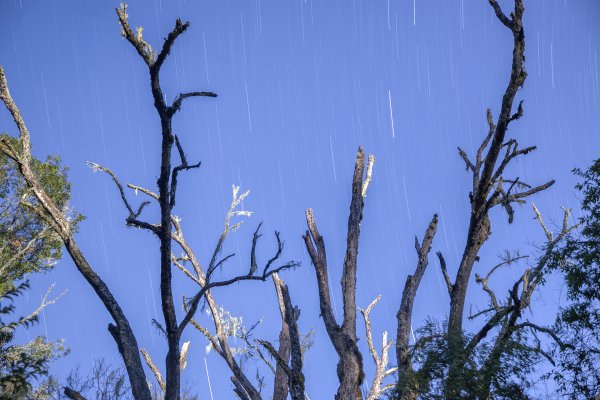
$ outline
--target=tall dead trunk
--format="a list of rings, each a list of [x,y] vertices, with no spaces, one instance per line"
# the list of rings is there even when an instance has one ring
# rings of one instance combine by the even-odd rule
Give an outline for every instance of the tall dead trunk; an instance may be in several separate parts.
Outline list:
[[[475,163],[471,162],[464,151],[459,148],[459,153],[473,174],[473,189],[470,195],[471,205],[471,214],[466,244],[451,293],[448,327],[448,346],[452,357],[445,386],[445,395],[449,398],[459,398],[462,380],[461,376],[467,356],[464,352],[463,329],[464,309],[468,285],[475,262],[479,259],[478,253],[491,234],[489,210],[496,205],[503,205],[509,216],[509,224],[513,218],[512,202],[523,203],[523,199],[552,185],[554,180],[537,187],[525,186],[530,189],[519,193],[513,193],[512,189],[523,186],[521,181],[504,179],[503,173],[509,162],[517,156],[533,151],[535,147],[517,149],[517,140],[504,141],[509,124],[523,115],[522,102],[518,106],[517,112],[513,113],[513,104],[517,91],[522,87],[527,75],[524,66],[524,57],[525,45],[522,19],[524,11],[523,0],[514,0],[514,9],[509,18],[503,12],[495,0],[488,0],[500,22],[510,30],[513,36],[513,44],[512,63],[510,79],[502,100],[501,111],[495,124],[492,119],[491,113],[488,109],[489,132],[478,150]],[[505,156],[500,159],[500,152],[506,148]],[[489,143],[489,148],[485,157],[482,156]],[[508,189],[503,188],[503,184],[511,184]]]
[[[413,374],[413,367],[409,352],[409,344],[410,334],[412,327],[412,314],[414,302],[417,292],[419,286],[428,264],[428,257],[437,228],[438,220],[438,216],[435,215],[427,228],[421,245],[415,236],[415,247],[418,258],[418,262],[414,274],[407,277],[404,288],[399,309],[397,313],[396,355],[398,364],[398,390],[399,398],[403,400],[413,400],[417,398],[418,391],[418,387],[412,376]]]
[[[282,324],[279,336],[279,343],[278,354],[279,358],[287,364],[289,361],[291,353],[290,332],[290,326],[286,317],[287,309],[287,305],[284,298],[284,289],[287,293],[287,288],[284,281],[274,274],[273,280],[277,295],[279,308],[281,314]],[[283,364],[282,362],[278,362],[276,368],[274,383],[273,400],[286,400],[288,395],[289,380]]]
[[[352,185],[352,194],[348,224],[346,252],[342,277],[341,281],[344,313],[343,321],[341,325],[336,322],[331,305],[328,274],[324,240],[318,231],[312,210],[308,208],[306,215],[308,229],[303,237],[308,252],[316,272],[321,314],[329,337],[339,357],[337,372],[339,384],[335,400],[363,399],[360,387],[364,379],[363,359],[357,345],[356,322],[356,278],[358,247],[360,232],[360,226],[367,189],[372,177],[373,156],[369,156],[365,177],[365,159],[363,149],[359,148],[356,159]]]

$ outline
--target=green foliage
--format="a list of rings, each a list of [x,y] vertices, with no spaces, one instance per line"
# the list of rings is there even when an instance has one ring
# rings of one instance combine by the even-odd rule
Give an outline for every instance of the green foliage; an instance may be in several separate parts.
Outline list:
[[[447,322],[441,323],[429,319],[416,333],[417,340],[411,349],[416,371],[404,381],[400,381],[391,398],[401,399],[403,393],[416,389],[420,399],[435,400],[445,400],[444,389],[449,384],[460,389],[461,399],[479,399],[484,398],[481,393],[487,393],[487,383],[490,382],[490,399],[522,400],[531,399],[529,392],[533,385],[531,379],[536,367],[541,361],[540,352],[530,343],[531,339],[524,331],[515,331],[509,340],[504,343],[504,351],[498,362],[490,362],[490,357],[495,341],[494,337],[478,345],[470,355],[452,354],[449,350],[447,331]],[[451,383],[448,379],[448,370],[450,363],[457,357],[465,357],[464,366],[456,380]],[[471,339],[471,335],[463,335],[465,344]]]
[[[31,389],[31,382],[46,374],[49,361],[67,353],[61,341],[53,342],[47,342],[45,338],[39,337],[24,345],[18,345],[10,344],[13,340],[16,329],[20,327],[26,328],[37,322],[37,313],[9,322],[5,321],[6,317],[14,313],[15,308],[13,303],[15,299],[23,294],[29,287],[28,283],[24,282],[0,296],[0,399],[14,399],[25,398]]]
[[[575,186],[583,197],[581,203],[582,215],[579,220],[582,228],[566,240],[565,244],[554,252],[551,268],[563,274],[566,282],[568,304],[562,309],[556,322],[556,329],[567,345],[564,349],[555,348],[555,354],[559,361],[557,367],[551,375],[558,384],[563,395],[572,399],[594,399],[600,395],[600,331],[598,327],[600,323],[600,158],[586,172],[575,168],[574,173],[583,180]]]
[[[52,268],[62,255],[62,242],[45,221],[32,210],[38,203],[28,188],[16,164],[4,154],[0,152],[0,398],[30,398],[32,382],[46,374],[49,361],[66,354],[62,341],[51,342],[40,336],[28,343],[19,345],[12,343],[17,328],[26,328],[37,322],[37,314],[41,308],[27,317],[23,317],[11,322],[5,322],[6,318],[15,312],[14,300],[25,292],[29,287],[27,282],[19,284],[15,283],[30,273],[44,271]],[[44,161],[32,158],[31,167],[40,183],[57,206],[70,216],[74,230],[82,217],[68,210],[70,198],[70,185],[67,178],[67,169],[61,166],[59,157],[49,157]],[[15,149],[19,150],[21,146],[18,140],[2,133],[1,137],[8,140]]]
[[[27,203],[35,205],[36,201],[26,185],[14,162],[0,152],[0,294],[4,293],[14,287],[14,282],[22,278],[29,273],[50,270],[61,256],[62,243],[55,233],[30,209],[23,204]],[[67,169],[60,166],[60,157],[48,157],[45,162],[33,158],[31,162],[32,168],[45,190],[58,207],[71,215],[72,223],[74,230],[82,217],[67,210],[70,199],[70,185],[67,178]],[[20,145],[17,139],[1,134],[2,138],[8,138],[13,146],[18,149]]]

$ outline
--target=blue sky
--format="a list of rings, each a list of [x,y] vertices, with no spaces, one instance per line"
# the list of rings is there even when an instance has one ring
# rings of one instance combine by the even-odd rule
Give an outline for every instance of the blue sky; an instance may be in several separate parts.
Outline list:
[[[497,114],[510,69],[512,36],[496,19],[486,1],[335,0],[157,1],[129,1],[130,24],[144,26],[144,39],[157,47],[180,16],[192,26],[177,42],[161,74],[167,99],[182,91],[209,90],[219,93],[218,99],[192,99],[174,119],[174,132],[180,136],[190,161],[201,160],[203,167],[182,177],[176,213],[203,263],[207,263],[220,233],[234,183],[252,191],[243,208],[255,212],[229,240],[225,250],[239,254],[223,271],[223,277],[239,273],[248,267],[250,240],[257,223],[264,220],[264,233],[278,229],[286,242],[284,258],[302,261],[302,267],[283,276],[290,287],[292,299],[302,310],[300,332],[316,329],[315,345],[306,356],[307,391],[312,399],[330,398],[335,389],[335,354],[319,318],[316,282],[300,236],[305,230],[304,209],[312,207],[327,246],[336,314],[341,312],[339,281],[342,265],[353,162],[359,144],[378,158],[366,202],[359,253],[358,304],[364,307],[380,293],[384,298],[372,313],[376,338],[385,330],[395,332],[395,317],[406,275],[415,269],[414,234],[421,236],[433,213],[440,213],[441,223],[433,248],[444,253],[451,273],[455,272],[467,234],[469,177],[455,149],[459,145],[472,155],[486,131],[485,108]],[[161,319],[158,291],[158,243],[149,234],[125,227],[126,212],[111,181],[84,165],[87,159],[111,168],[124,181],[155,189],[160,147],[160,126],[152,104],[147,69],[132,47],[121,37],[114,9],[119,2],[0,0],[0,56],[13,94],[31,131],[34,155],[60,154],[71,173],[74,208],[88,217],[76,237],[90,262],[112,289],[133,326],[140,344],[159,362],[167,352],[165,342],[150,325],[150,318]],[[524,99],[525,117],[512,125],[509,134],[525,146],[537,144],[539,150],[513,165],[511,173],[532,184],[557,179],[555,186],[533,199],[549,221],[561,219],[560,206],[577,207],[571,168],[588,166],[600,150],[599,108],[600,4],[595,1],[525,1],[526,66],[530,76],[516,99]],[[56,292],[70,290],[57,304],[47,309],[39,325],[22,335],[65,338],[73,353],[53,365],[52,372],[62,376],[79,363],[85,371],[97,356],[119,363],[116,347],[106,329],[111,318],[67,257],[49,274],[34,277],[26,306],[34,307],[50,283],[56,282]],[[280,323],[273,284],[250,282],[215,291],[217,302],[249,323],[264,319],[257,335],[275,341]],[[529,205],[520,208],[511,227],[500,209],[492,213],[492,237],[482,251],[481,272],[495,263],[497,254],[506,248],[530,252],[543,238]],[[232,397],[226,364],[215,354],[205,354],[206,339],[191,330],[184,335],[192,344],[184,379],[204,398],[210,398],[204,364],[206,359],[214,398]],[[418,327],[427,315],[443,319],[449,306],[437,262],[433,257],[417,297],[413,322]],[[541,293],[532,318],[548,323],[560,298],[560,283],[553,280]],[[176,297],[192,294],[194,287],[177,274]],[[5,109],[0,111],[0,129],[15,135],[16,129]],[[259,256],[267,259],[276,246],[273,238],[265,234]],[[505,271],[496,287],[510,284],[524,265]],[[476,304],[485,298],[473,284],[468,302]],[[374,369],[362,339],[368,381]],[[156,218],[157,210],[150,210],[147,218]],[[501,1],[506,11],[511,2]]]

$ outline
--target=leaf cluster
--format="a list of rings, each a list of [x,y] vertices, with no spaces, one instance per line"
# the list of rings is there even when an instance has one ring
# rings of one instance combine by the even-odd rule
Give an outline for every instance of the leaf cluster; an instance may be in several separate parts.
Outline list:
[[[578,219],[582,228],[568,237],[564,244],[554,252],[550,269],[563,275],[567,291],[567,304],[561,309],[554,328],[569,346],[565,350],[556,348],[554,352],[558,358],[558,365],[549,375],[556,381],[562,394],[569,399],[596,399],[600,394],[600,332],[598,328],[600,320],[600,158],[586,170],[575,169],[573,173],[582,180],[575,186],[582,196],[581,203],[582,216]]]
[[[27,186],[15,163],[2,153],[0,153],[0,294],[5,293],[14,287],[14,283],[29,273],[50,270],[61,257],[62,253],[62,243],[60,239],[34,211],[25,204],[36,205],[36,201]],[[67,174],[68,170],[60,165],[60,158],[56,156],[49,156],[44,162],[35,158],[31,159],[31,166],[42,185],[52,200],[62,209],[67,210],[71,196],[71,189]],[[72,229],[76,229],[78,222],[82,220],[82,216],[73,212],[67,211],[71,218]],[[20,148],[19,140],[3,134],[0,137],[9,141],[16,149]]]

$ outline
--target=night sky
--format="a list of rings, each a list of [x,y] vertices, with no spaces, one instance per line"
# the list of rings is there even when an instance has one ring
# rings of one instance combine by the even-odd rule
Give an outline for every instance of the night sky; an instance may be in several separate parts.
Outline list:
[[[203,264],[207,264],[220,234],[231,199],[231,184],[252,190],[242,209],[255,212],[227,242],[223,253],[237,253],[218,275],[223,278],[248,271],[252,232],[264,220],[258,255],[263,264],[277,248],[272,231],[279,230],[286,243],[282,261],[299,260],[302,267],[284,274],[293,302],[303,310],[298,324],[302,334],[315,329],[314,345],[305,356],[306,388],[311,400],[331,398],[337,387],[336,356],[319,315],[316,279],[301,237],[306,228],[303,211],[311,206],[326,242],[336,317],[342,318],[340,286],[354,157],[359,144],[377,159],[365,206],[359,254],[357,304],[364,308],[380,293],[383,299],[371,314],[377,346],[384,329],[395,339],[395,316],[406,276],[415,269],[414,235],[421,237],[434,212],[441,215],[433,251],[443,251],[451,274],[455,274],[464,246],[469,215],[468,194],[472,180],[457,152],[458,145],[472,156],[487,131],[485,111],[488,106],[496,118],[510,72],[512,37],[484,0],[425,1],[421,0],[304,0],[134,1],[127,3],[130,25],[144,27],[144,39],[158,49],[179,16],[192,25],[178,40],[162,71],[161,80],[168,102],[181,92],[200,90],[217,92],[220,97],[190,99],[174,119],[174,131],[180,138],[190,162],[202,161],[201,168],[181,176],[176,214]],[[133,327],[140,345],[147,349],[162,369],[167,342],[150,323],[152,317],[160,320],[158,241],[147,232],[125,227],[127,212],[110,178],[85,166],[89,159],[112,169],[122,181],[155,189],[159,171],[160,124],[151,98],[148,69],[130,44],[121,37],[114,1],[52,1],[0,0],[0,57],[13,95],[31,131],[34,156],[58,154],[70,169],[74,209],[86,216],[76,237],[90,263],[112,289]],[[573,218],[578,216],[572,168],[587,168],[600,151],[599,1],[529,0],[525,2],[526,67],[530,75],[515,101],[524,100],[525,117],[511,125],[507,136],[516,138],[522,147],[537,145],[538,150],[513,164],[507,175],[535,185],[556,178],[554,187],[532,198],[551,226],[562,218],[561,206],[575,207]],[[78,364],[84,372],[100,356],[119,366],[121,359],[106,326],[112,319],[67,256],[51,272],[32,277],[32,289],[19,306],[22,311],[36,307],[49,284],[56,283],[55,293],[69,292],[45,311],[38,325],[20,334],[22,342],[39,334],[66,340],[72,354],[52,364],[51,373],[63,377]],[[280,318],[272,282],[245,282],[213,291],[216,300],[248,326],[263,319],[254,336],[275,341],[279,332]],[[535,255],[544,237],[529,204],[518,207],[513,225],[499,207],[492,212],[492,237],[483,249],[475,273],[489,270],[504,249]],[[216,353],[204,351],[208,340],[189,327],[182,340],[192,340],[184,382],[204,399],[213,399],[233,398],[227,365]],[[448,296],[434,252],[418,294],[412,321],[416,330],[428,316],[442,320],[448,313]],[[538,293],[527,316],[540,324],[550,323],[564,294],[560,280],[553,278]],[[491,284],[502,293],[525,269],[525,262],[506,269]],[[197,288],[175,268],[174,292],[178,310],[182,295],[192,296]],[[373,367],[364,338],[364,326],[359,315],[358,324],[367,377],[372,380]],[[467,305],[483,304],[487,297],[472,279]],[[0,130],[16,136],[16,128],[4,106],[0,111]],[[257,366],[267,378],[265,392],[270,394],[271,374],[259,362],[246,365],[252,378]],[[155,205],[145,213],[147,220],[157,220],[158,209]],[[200,312],[196,320],[211,329],[209,316]],[[132,191],[127,194],[135,204],[147,199]],[[501,1],[508,14],[512,2]]]

